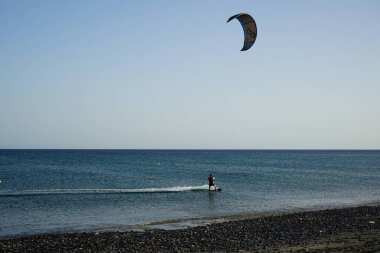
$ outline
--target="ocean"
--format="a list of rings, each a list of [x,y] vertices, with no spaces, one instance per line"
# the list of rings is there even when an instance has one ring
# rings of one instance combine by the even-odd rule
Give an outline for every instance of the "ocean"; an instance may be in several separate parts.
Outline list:
[[[180,223],[190,225],[200,220],[215,217],[320,209],[376,203],[380,202],[380,151],[330,150],[0,150],[0,238],[48,233],[134,229],[151,224],[161,224]],[[215,175],[217,185],[223,188],[221,192],[208,191],[208,177],[211,172]]]

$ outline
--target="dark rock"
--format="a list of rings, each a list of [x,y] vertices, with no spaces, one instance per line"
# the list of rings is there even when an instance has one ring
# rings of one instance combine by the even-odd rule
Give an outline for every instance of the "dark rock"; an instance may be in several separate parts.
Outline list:
[[[165,230],[151,229],[144,232],[117,232],[60,234],[42,235],[20,238],[0,240],[0,253],[25,252],[136,252],[226,252],[249,251],[259,251],[274,252],[285,245],[303,247],[303,250],[296,250],[304,253],[307,249],[307,243],[321,239],[326,245],[338,243],[336,235],[356,231],[357,242],[362,242],[363,249],[349,249],[353,251],[366,251],[365,246],[372,251],[380,250],[379,236],[380,232],[380,206],[363,207],[326,210],[255,218],[251,219],[231,221],[178,230]],[[361,235],[366,231],[377,231],[375,238],[368,238]]]

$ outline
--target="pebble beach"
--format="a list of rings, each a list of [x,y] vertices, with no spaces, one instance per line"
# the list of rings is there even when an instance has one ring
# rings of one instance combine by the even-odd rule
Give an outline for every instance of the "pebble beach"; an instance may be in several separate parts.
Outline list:
[[[380,205],[375,205],[314,211],[300,212],[285,214],[264,216],[252,218],[239,219],[190,228],[173,230],[150,229],[143,231],[74,233],[58,234],[46,234],[0,240],[0,252],[8,253],[17,252],[144,252],[380,252]]]

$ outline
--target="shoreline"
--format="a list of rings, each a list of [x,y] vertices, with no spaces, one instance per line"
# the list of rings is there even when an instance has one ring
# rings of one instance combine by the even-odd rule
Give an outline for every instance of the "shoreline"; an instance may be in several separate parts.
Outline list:
[[[212,224],[233,221],[246,220],[258,218],[264,218],[270,216],[276,216],[299,213],[329,210],[336,209],[353,208],[365,206],[380,206],[380,201],[374,201],[362,202],[354,204],[344,204],[303,207],[299,207],[280,210],[276,210],[262,211],[220,215],[183,218],[178,218],[159,220],[155,220],[144,223],[129,224],[108,226],[100,227],[94,226],[86,228],[77,228],[59,229],[41,232],[24,233],[0,236],[0,240],[17,239],[28,237],[50,235],[72,234],[77,233],[88,233],[121,232],[143,232],[147,230],[175,230],[191,228],[202,226],[206,226]]]
[[[247,212],[243,213],[222,215],[196,217],[190,218],[183,218],[169,219],[153,221],[142,224],[125,225],[98,229],[77,231],[78,232],[105,232],[103,231],[112,232],[120,232],[137,231],[142,232],[146,230],[158,229],[161,230],[171,230],[184,229],[207,225],[233,221],[247,220],[259,218],[265,218],[271,216],[278,216],[299,213],[324,211],[329,210],[350,208],[354,208],[366,206],[371,207],[376,206],[380,206],[380,201],[371,201],[354,204],[343,204],[327,206],[318,206],[306,207],[292,208],[284,210],[276,210],[252,212]]]
[[[160,229],[154,228],[155,223],[142,231],[129,230],[123,231],[107,231],[63,233],[57,233],[0,239],[0,252],[96,252],[188,252],[263,251],[287,252],[294,251],[303,252],[307,250],[311,252],[327,251],[332,252],[345,250],[355,252],[361,250],[372,252],[380,251],[380,203],[365,205],[321,210],[280,213],[262,215],[258,214],[234,216],[225,216],[215,222],[205,223],[195,226],[188,226],[175,229]]]

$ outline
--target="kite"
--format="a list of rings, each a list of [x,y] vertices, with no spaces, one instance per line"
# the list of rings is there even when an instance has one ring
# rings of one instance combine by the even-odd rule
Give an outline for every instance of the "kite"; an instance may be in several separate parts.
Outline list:
[[[237,19],[239,20],[243,28],[244,34],[244,45],[241,51],[245,51],[251,48],[255,42],[257,35],[257,28],[255,20],[249,14],[245,13],[240,13],[238,14],[233,16],[228,19],[227,23],[236,18]]]

